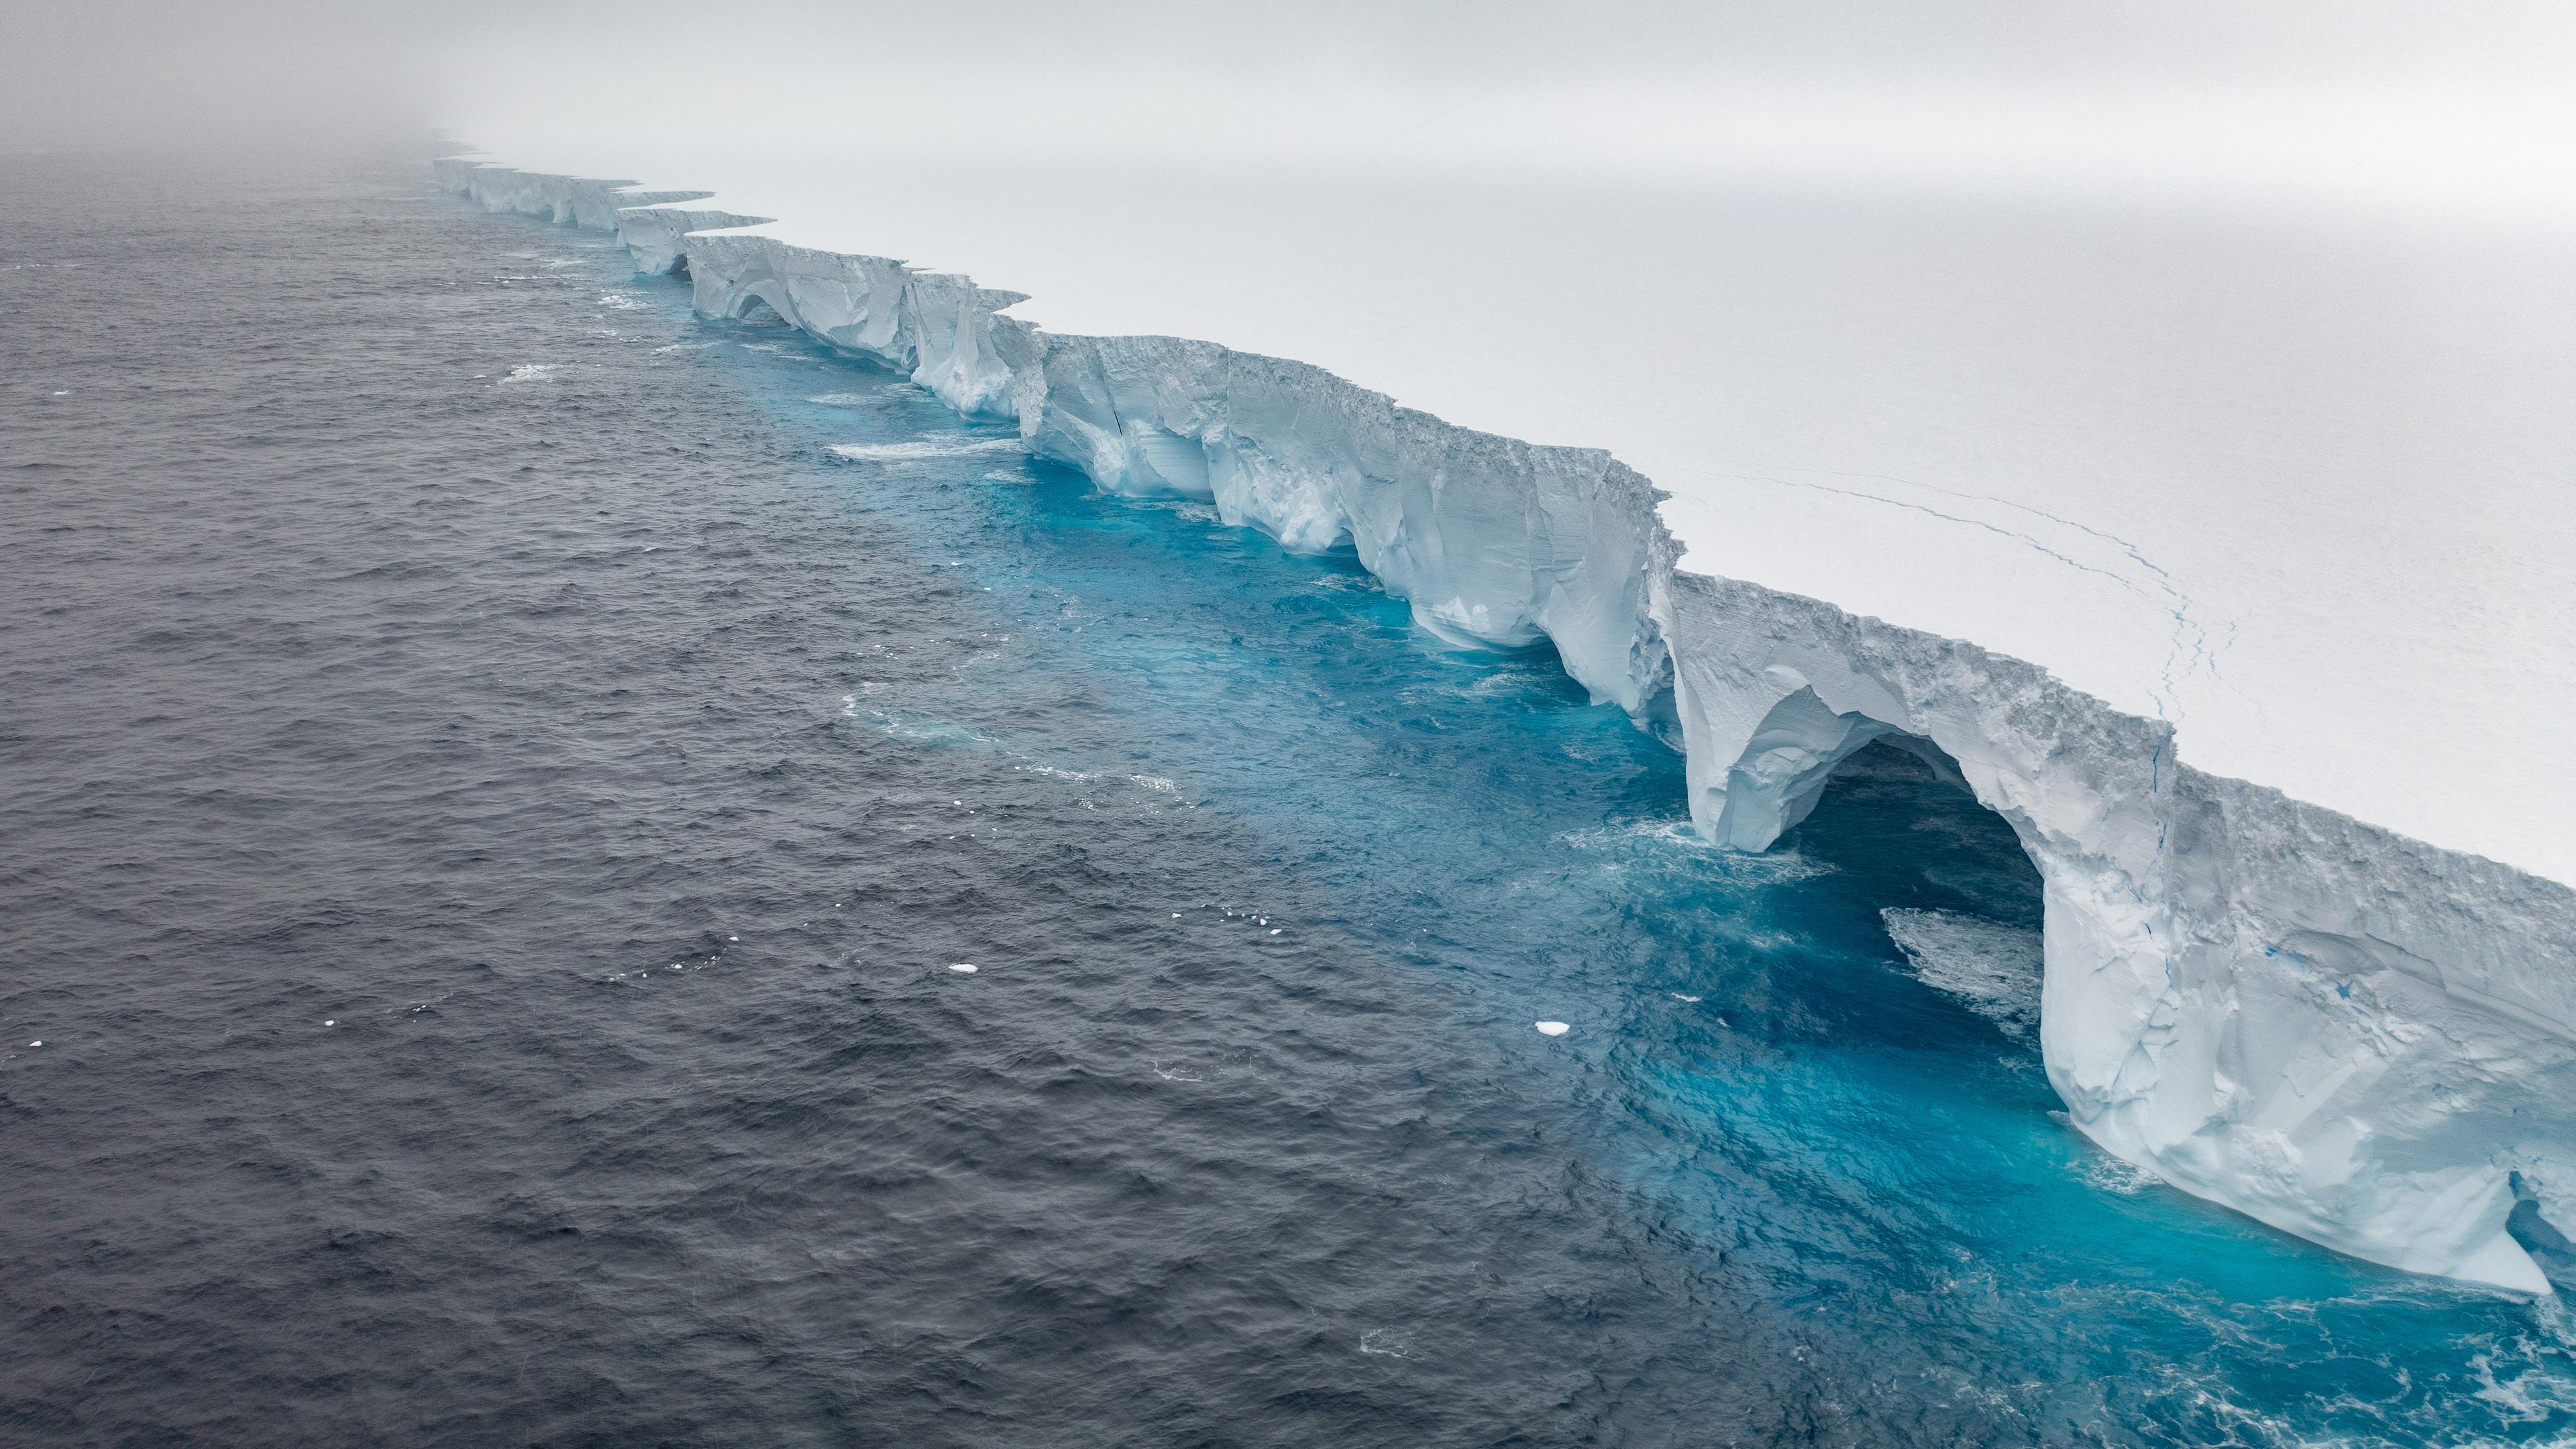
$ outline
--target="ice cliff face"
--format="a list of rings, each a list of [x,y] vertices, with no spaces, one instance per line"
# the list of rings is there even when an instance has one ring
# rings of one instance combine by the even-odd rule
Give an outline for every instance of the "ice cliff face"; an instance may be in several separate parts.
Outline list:
[[[817,251],[785,245],[768,237],[689,236],[686,251],[696,307],[707,315],[740,318],[764,306],[792,324],[835,346],[901,368],[965,417],[1005,421],[1020,415],[1013,397],[1015,371],[999,352],[1003,336],[1034,335],[1028,325],[998,314],[1026,295],[979,288],[963,276],[916,271],[897,261]]]
[[[2046,1067],[2074,1122],[2096,1143],[2180,1187],[2317,1242],[2381,1264],[2537,1293],[2550,1285],[2506,1225],[2519,1204],[2565,1231],[2576,1217],[2576,891],[2181,764],[2166,725],[2111,709],[2020,660],[1683,566],[1648,481],[1598,450],[1540,447],[1456,427],[1306,365],[1173,338],[1056,336],[1003,313],[1023,297],[900,263],[702,231],[757,219],[682,210],[605,182],[446,162],[439,179],[487,206],[617,230],[645,272],[685,262],[701,312],[736,318],[763,307],[832,346],[898,367],[967,417],[1015,421],[1030,452],[1081,469],[1110,493],[1192,496],[1302,552],[1346,542],[1427,629],[1500,645],[1552,641],[1575,679],[1686,749],[1692,819],[1712,839],[1759,851],[1807,815],[1840,761],[1878,738],[1923,753],[2009,822],[2044,879],[2046,972],[2040,1035]]]
[[[702,191],[636,191],[632,181],[548,176],[495,167],[479,167],[452,157],[432,163],[440,184],[473,198],[488,209],[547,217],[556,223],[602,230],[617,230],[621,210],[706,198],[710,193]]]
[[[629,207],[617,217],[614,228],[629,251],[638,274],[665,275],[684,269],[682,239],[691,233],[716,231],[760,225],[772,218],[677,205]]]

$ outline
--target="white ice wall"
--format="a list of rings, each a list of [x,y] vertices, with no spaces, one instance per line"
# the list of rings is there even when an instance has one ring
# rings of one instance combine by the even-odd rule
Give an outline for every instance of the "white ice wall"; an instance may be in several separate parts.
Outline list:
[[[765,235],[680,233],[649,208],[613,212],[641,265],[682,249],[702,312],[737,317],[757,301],[826,343],[897,366],[968,417],[1015,420],[1032,452],[1081,468],[1109,492],[1192,495],[1300,550],[1344,540],[1429,629],[1502,644],[1548,638],[1597,699],[1676,725],[1687,752],[1692,818],[1713,839],[1761,850],[1804,815],[1838,760],[1877,736],[1945,751],[1979,799],[2011,823],[2045,882],[2047,974],[2041,1037],[2048,1072],[2077,1125],[2102,1146],[2186,1189],[2333,1248],[2395,1267],[2544,1293],[2549,1285],[2504,1228],[2518,1181],[2563,1230],[2576,1216],[2576,891],[2182,764],[2169,724],[2116,709],[2015,658],[1685,566],[1648,481],[1599,450],[1537,446],[1450,425],[1313,367],[1173,338],[1057,335],[1002,314],[1022,297],[889,259],[795,247]],[[596,223],[616,184],[444,161],[440,179],[487,206]]]

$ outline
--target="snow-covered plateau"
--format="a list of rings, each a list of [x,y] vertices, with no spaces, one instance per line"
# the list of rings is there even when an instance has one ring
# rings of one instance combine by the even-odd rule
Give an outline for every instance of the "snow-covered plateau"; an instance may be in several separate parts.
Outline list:
[[[1015,422],[1029,452],[1081,469],[1109,493],[1191,496],[1299,551],[1347,545],[1428,630],[1503,646],[1551,641],[1574,679],[1686,749],[1692,820],[1713,840],[1761,851],[1807,815],[1838,764],[1875,739],[1922,753],[2010,823],[2045,882],[2045,976],[2039,1034],[2048,1074],[2076,1126],[2102,1147],[2174,1185],[2320,1244],[2397,1268],[2543,1294],[2551,1285],[2506,1224],[2518,1210],[2576,1234],[2576,896],[2565,884],[2469,851],[2540,835],[2461,831],[2448,849],[2184,760],[2202,737],[2179,674],[2212,681],[2229,627],[2131,537],[2003,495],[1782,471],[1773,482],[1940,516],[1964,530],[1955,566],[1971,569],[1996,537],[2065,571],[2066,593],[2018,597],[2008,608],[2046,622],[2093,617],[2084,589],[2114,600],[2099,657],[2151,664],[2096,688],[2080,646],[2030,662],[1916,624],[1941,610],[1887,608],[1860,578],[1854,608],[1715,571],[1758,533],[1648,459],[1675,498],[1606,450],[1542,445],[1455,425],[1309,364],[1179,337],[1058,332],[1012,315],[1024,296],[890,258],[793,243],[750,212],[785,210],[731,191],[679,193],[453,159],[436,163],[441,183],[492,208],[618,231],[644,273],[684,269],[703,314],[739,318],[764,308],[830,346],[898,368],[968,418]],[[2416,752],[2428,776],[2482,778],[2567,768],[2467,726],[2442,749]],[[1531,350],[1584,325],[1536,274],[1515,294]],[[2413,799],[2375,774],[2335,802]],[[2533,848],[2524,863],[2563,876],[2563,857]]]

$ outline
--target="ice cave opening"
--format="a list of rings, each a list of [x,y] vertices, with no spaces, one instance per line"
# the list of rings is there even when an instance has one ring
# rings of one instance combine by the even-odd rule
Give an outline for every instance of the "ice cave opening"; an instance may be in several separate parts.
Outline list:
[[[1875,737],[1816,773],[1814,786],[1775,849],[1791,848],[1886,884],[1870,887],[1888,895],[1887,906],[1913,905],[1928,895],[1950,894],[2016,929],[2039,929],[2044,899],[2042,877],[2010,822],[1975,798],[1954,759],[1930,740],[1898,731]]]
[[[790,325],[784,315],[765,298],[755,293],[746,293],[730,312],[730,319],[743,325],[757,327],[786,327]]]
[[[1825,890],[1846,900],[1856,929],[1882,929],[1908,973],[2023,1049],[2037,1048],[2044,974],[2042,878],[2009,822],[1974,798],[1952,757],[1920,737],[1893,733],[1872,739],[1819,772],[1799,822],[1773,846],[1830,868]]]
[[[2545,1216],[2536,1186],[2518,1171],[2508,1178],[2516,1201],[2506,1221],[2507,1232],[2529,1255],[2553,1285],[2562,1291],[2576,1290],[2576,1243]]]

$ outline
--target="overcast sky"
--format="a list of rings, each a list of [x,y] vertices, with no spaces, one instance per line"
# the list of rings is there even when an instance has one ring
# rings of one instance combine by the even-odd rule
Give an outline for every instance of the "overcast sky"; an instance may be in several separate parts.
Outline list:
[[[0,115],[9,148],[346,142],[433,124],[477,141],[632,133],[656,145],[822,145],[903,155],[1389,165],[1617,167],[1667,173],[1750,170],[2048,181],[2103,176],[2421,193],[2445,202],[2552,204],[2576,191],[2576,5],[2515,3],[1891,0],[1364,3],[832,3],[311,3],[20,0],[12,9]]]

